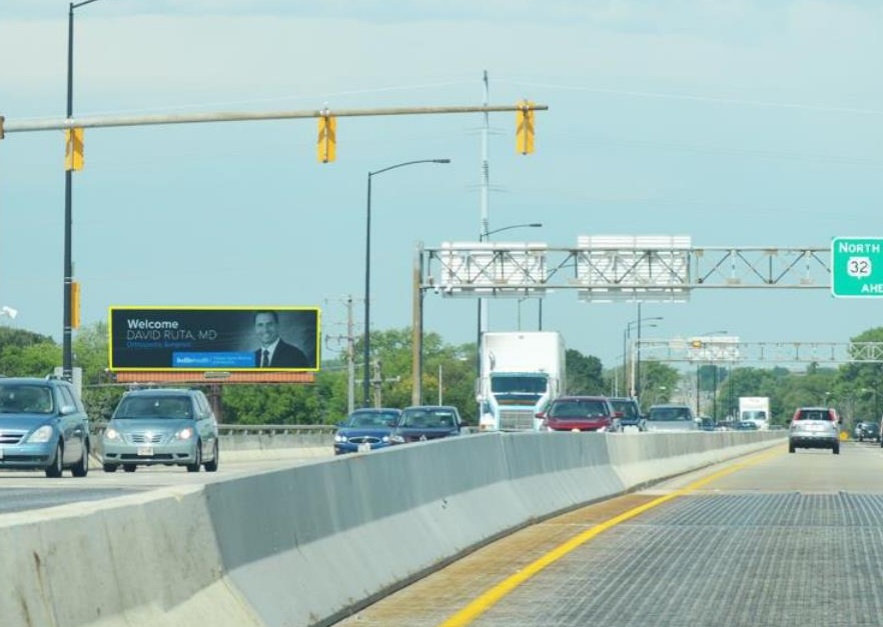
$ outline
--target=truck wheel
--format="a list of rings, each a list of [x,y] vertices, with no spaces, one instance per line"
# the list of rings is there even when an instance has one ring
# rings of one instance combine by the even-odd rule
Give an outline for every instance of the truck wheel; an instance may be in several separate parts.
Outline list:
[[[793,453],[792,454],[796,452],[796,448],[794,444],[790,442],[789,443],[789,453]]]
[[[839,443],[835,443],[832,449],[832,453],[836,455],[839,455],[840,453],[840,448]]]

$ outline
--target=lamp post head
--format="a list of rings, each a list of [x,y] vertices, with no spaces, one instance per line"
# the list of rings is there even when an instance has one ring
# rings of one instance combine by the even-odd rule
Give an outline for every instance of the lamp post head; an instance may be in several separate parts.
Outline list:
[[[539,228],[544,227],[542,223],[533,222],[535,223],[527,223],[510,225],[491,230],[486,230],[482,233],[480,233],[480,237],[483,239],[500,232],[521,228]]]

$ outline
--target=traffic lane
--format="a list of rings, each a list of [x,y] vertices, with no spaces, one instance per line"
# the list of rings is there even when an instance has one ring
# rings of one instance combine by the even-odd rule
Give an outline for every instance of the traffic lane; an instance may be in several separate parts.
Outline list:
[[[133,474],[119,470],[114,473],[106,473],[93,465],[85,478],[73,478],[66,469],[61,478],[51,479],[46,477],[43,471],[0,470],[0,514],[34,510],[81,502],[103,500],[171,486],[200,485],[263,472],[269,472],[322,460],[334,455],[320,455],[307,449],[278,450],[268,454],[268,459],[255,454],[222,454],[219,470],[213,473],[204,472],[190,473],[182,466],[139,466]]]
[[[529,569],[538,559],[546,558],[564,544],[618,516],[648,505],[661,496],[672,495],[696,482],[711,479],[709,483],[691,488],[696,495],[762,495],[782,490],[786,492],[838,493],[845,486],[857,492],[880,492],[873,480],[883,468],[883,454],[879,448],[848,443],[839,456],[808,450],[788,456],[786,444],[748,458],[756,465],[742,465],[735,473],[713,476],[722,469],[736,466],[731,462],[694,472],[659,484],[649,489],[586,507],[526,528],[478,550],[458,561],[362,610],[337,624],[373,626],[441,625],[485,593],[508,581],[513,575]],[[555,623],[547,620],[545,606],[566,603],[562,600],[551,601],[540,592],[539,599],[530,599],[526,605],[536,604],[540,614],[530,614],[530,606],[494,619],[490,610],[474,624],[538,625],[555,624],[585,625],[586,617],[577,615],[573,622]],[[595,590],[570,590],[578,599],[590,599],[597,596],[628,599],[631,594],[641,597],[643,590],[625,592],[630,573],[626,573],[623,580],[612,587],[602,582]],[[597,550],[613,542],[612,528],[586,543],[586,551]],[[678,538],[687,548],[700,539],[689,534]],[[504,607],[518,590],[530,586],[532,579],[497,604]],[[633,528],[642,528],[642,516],[627,523]],[[615,564],[620,546],[613,554],[605,553],[605,557]],[[643,617],[633,624],[650,624]],[[662,504],[669,506],[689,496]],[[470,623],[451,621],[452,625]],[[618,624],[614,615],[611,624]],[[664,537],[675,537],[667,532]],[[707,624],[724,624],[716,621]]]
[[[798,491],[806,493],[843,491],[874,494],[883,492],[883,482],[878,480],[879,471],[883,470],[883,451],[878,444],[847,441],[841,443],[841,455],[833,455],[829,449],[799,449],[793,454],[787,454],[787,444],[782,445],[785,454],[773,457],[760,464],[747,466],[734,473],[716,478],[712,483],[698,487],[696,492],[744,491],[779,492]],[[646,490],[646,494],[662,494],[679,489],[710,473],[710,468],[683,475]]]
[[[568,553],[471,621],[448,624],[487,626],[551,625],[570,626],[593,624],[630,627],[641,625],[681,626],[686,625],[878,625],[883,605],[878,583],[883,575],[883,545],[879,522],[883,513],[883,495],[878,487],[865,490],[883,470],[883,454],[880,449],[848,445],[840,457],[830,454],[778,455],[755,466],[716,479],[610,529],[596,539]]]

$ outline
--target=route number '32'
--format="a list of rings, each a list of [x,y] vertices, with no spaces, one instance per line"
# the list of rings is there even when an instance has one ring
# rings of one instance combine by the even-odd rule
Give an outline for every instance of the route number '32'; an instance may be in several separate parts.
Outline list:
[[[847,267],[847,272],[850,277],[861,278],[869,276],[872,271],[872,263],[870,257],[849,257]]]

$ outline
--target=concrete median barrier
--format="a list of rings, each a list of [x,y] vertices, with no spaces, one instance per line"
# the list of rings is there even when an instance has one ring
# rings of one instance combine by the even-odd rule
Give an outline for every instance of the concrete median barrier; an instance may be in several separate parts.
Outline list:
[[[327,459],[190,488],[172,489],[0,517],[4,543],[11,548],[0,567],[4,581],[14,583],[0,599],[3,625],[99,626],[145,627],[208,624],[221,627],[326,625],[502,535],[557,513],[619,494],[636,487],[785,441],[770,434],[659,434],[499,433],[467,436]]]

